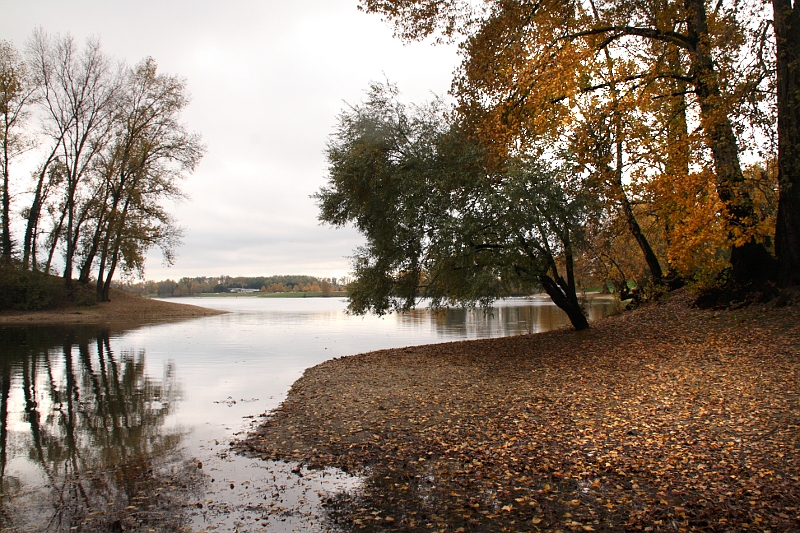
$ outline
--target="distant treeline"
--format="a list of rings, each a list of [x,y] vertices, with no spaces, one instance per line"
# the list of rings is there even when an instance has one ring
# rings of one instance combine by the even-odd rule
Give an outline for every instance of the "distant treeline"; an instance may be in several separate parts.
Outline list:
[[[275,293],[282,292],[304,292],[319,293],[323,295],[330,295],[336,292],[346,291],[347,278],[320,278],[303,275],[277,275],[279,276],[239,277],[224,276],[214,277],[184,277],[177,281],[172,280],[135,282],[123,282],[118,285],[119,288],[145,296],[157,296],[161,297],[180,296],[214,293],[227,293],[239,289],[248,289],[263,292]]]

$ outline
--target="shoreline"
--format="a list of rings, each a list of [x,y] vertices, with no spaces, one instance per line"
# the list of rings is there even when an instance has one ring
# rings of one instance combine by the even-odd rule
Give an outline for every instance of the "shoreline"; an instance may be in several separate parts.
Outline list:
[[[158,323],[225,314],[224,311],[186,304],[149,299],[120,290],[112,289],[110,302],[103,302],[87,307],[74,307],[37,311],[8,311],[0,312],[0,326],[53,325],[122,323]]]
[[[800,307],[768,308],[755,306],[737,311],[705,311],[691,308],[686,292],[666,296],[661,303],[593,323],[586,333],[564,329],[538,334],[384,350],[334,359],[306,370],[278,409],[264,416],[258,429],[233,447],[240,452],[260,459],[293,461],[312,468],[336,467],[365,477],[361,493],[332,496],[326,509],[330,519],[356,528],[426,530],[635,530],[672,524],[687,529],[796,529],[800,523],[800,419],[797,379],[800,371]]]

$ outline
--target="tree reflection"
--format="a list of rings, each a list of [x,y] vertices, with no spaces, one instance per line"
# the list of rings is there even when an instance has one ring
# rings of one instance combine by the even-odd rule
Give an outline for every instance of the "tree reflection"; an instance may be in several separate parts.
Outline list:
[[[115,353],[110,339],[120,332],[90,326],[69,328],[0,328],[0,505],[0,530],[97,531],[136,529],[146,524],[157,525],[160,530],[177,528],[181,522],[180,515],[169,511],[196,486],[199,476],[178,453],[183,430],[166,427],[164,422],[181,395],[173,364],[167,364],[160,380],[147,375],[145,351]]]
[[[478,307],[474,308],[465,308],[455,307],[432,310],[425,308],[416,308],[404,313],[397,314],[400,320],[408,324],[421,325],[429,322],[438,333],[455,333],[467,337],[484,337],[526,334],[547,331],[570,325],[567,314],[548,300],[521,300],[515,305],[499,305],[486,309]],[[590,321],[608,316],[612,309],[612,300],[601,298],[591,298],[584,303]]]

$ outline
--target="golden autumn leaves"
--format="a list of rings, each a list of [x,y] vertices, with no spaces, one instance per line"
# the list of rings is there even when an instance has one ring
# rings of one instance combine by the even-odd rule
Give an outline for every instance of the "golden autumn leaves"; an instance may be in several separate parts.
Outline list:
[[[766,258],[775,232],[778,187],[775,145],[774,77],[769,9],[760,3],[741,3],[653,0],[625,3],[606,1],[475,2],[418,0],[362,0],[364,10],[387,16],[403,39],[420,39],[433,34],[460,43],[463,61],[454,78],[453,91],[462,120],[487,149],[493,163],[502,168],[507,158],[521,153],[548,158],[561,149],[598,183],[597,198],[607,204],[606,219],[597,221],[602,230],[591,236],[597,257],[607,258],[592,267],[597,277],[660,278],[641,236],[632,239],[615,227],[614,218],[627,219],[629,227],[640,226],[664,271],[707,281],[731,263],[736,274]],[[607,243],[625,239],[645,257],[633,262]],[[632,263],[623,274],[618,271],[623,263]],[[766,188],[770,194],[758,194],[754,187]],[[764,277],[772,266],[763,261]],[[635,207],[627,214],[626,201]]]

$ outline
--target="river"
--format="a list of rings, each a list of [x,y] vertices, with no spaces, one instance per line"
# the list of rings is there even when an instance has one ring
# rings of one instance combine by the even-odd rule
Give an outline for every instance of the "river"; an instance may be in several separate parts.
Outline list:
[[[244,433],[284,399],[291,385],[307,368],[332,358],[385,348],[539,332],[567,325],[567,317],[546,298],[514,299],[498,302],[491,311],[454,309],[435,313],[426,309],[380,317],[347,315],[344,301],[336,298],[265,298],[241,296],[171,300],[226,310],[227,314],[173,323],[143,325],[0,328],[0,531],[310,531],[327,529],[322,501],[335,492],[357,490],[359,479],[334,470],[309,472],[288,464],[243,457],[229,452],[229,442]],[[587,305],[591,319],[607,315],[612,301],[598,298]]]

